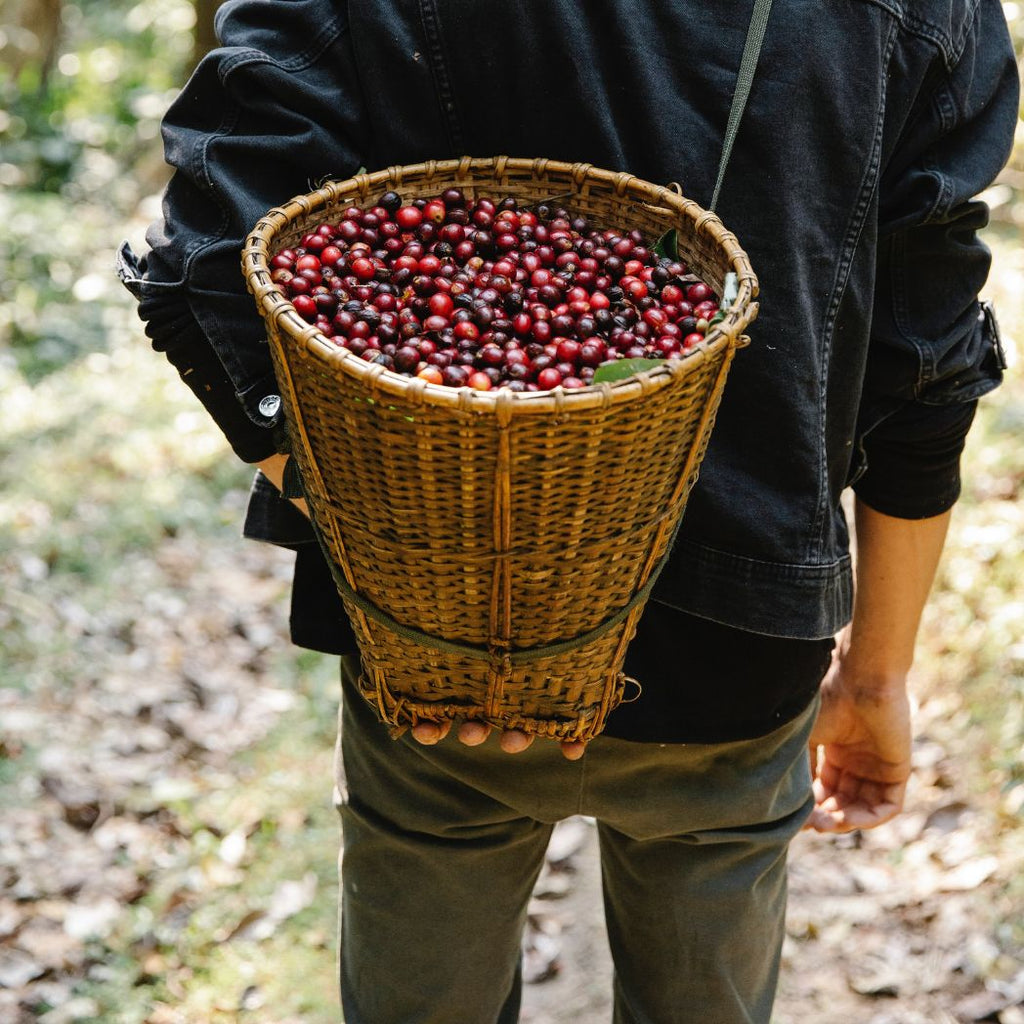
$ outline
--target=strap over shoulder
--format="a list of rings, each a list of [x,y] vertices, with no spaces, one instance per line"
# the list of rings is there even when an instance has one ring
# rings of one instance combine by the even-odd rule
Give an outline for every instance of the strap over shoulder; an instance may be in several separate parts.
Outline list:
[[[715,209],[733,146],[752,85],[767,25],[772,0],[754,0],[754,4],[728,120],[716,182],[709,209]]]

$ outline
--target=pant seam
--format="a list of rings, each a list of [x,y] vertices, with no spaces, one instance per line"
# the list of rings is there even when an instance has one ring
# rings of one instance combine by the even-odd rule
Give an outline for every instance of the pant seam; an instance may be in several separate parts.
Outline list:
[[[581,815],[585,814],[585,793],[588,763],[588,752],[585,752],[583,756],[580,760],[580,772],[576,814]]]

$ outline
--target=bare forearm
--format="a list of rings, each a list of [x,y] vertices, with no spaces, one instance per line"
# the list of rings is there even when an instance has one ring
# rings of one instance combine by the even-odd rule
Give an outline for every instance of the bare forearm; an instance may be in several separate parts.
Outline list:
[[[931,588],[944,544],[951,512],[920,520],[897,519],[878,512],[858,500],[856,505],[857,579],[853,620],[844,642],[844,660],[855,663],[857,677],[865,687],[902,686],[912,663],[920,619]]]
[[[906,681],[912,663],[918,627],[942,551],[950,517],[948,512],[925,520],[893,519],[858,501],[856,509],[857,558],[856,593],[852,623],[841,635],[832,666],[822,684],[820,710],[811,739],[815,805],[808,826],[823,832],[844,832],[859,828],[872,828],[887,821],[901,810],[911,767],[911,723]]]

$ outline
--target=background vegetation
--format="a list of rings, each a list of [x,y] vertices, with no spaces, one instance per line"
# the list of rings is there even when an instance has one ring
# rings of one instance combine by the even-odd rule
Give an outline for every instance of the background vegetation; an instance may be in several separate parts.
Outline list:
[[[237,539],[249,478],[171,370],[150,352],[129,299],[113,276],[112,252],[126,235],[140,248],[165,179],[158,120],[208,40],[213,4],[180,0],[0,0],[0,765],[0,1020],[185,1024],[232,1021],[322,1023],[337,1019],[333,980],[336,828],[328,790],[334,720],[334,664],[288,647],[285,624],[290,557]],[[919,702],[917,768],[910,812],[898,824],[862,839],[801,838],[794,857],[794,899],[778,1022],[1024,1021],[1024,768],[1024,618],[1023,397],[1019,353],[1024,331],[1024,146],[1020,146],[989,199],[996,264],[987,292],[996,300],[1012,365],[1006,384],[985,402],[966,455],[968,481],[924,631],[914,690]],[[590,946],[599,922],[590,846],[583,844],[563,911],[536,915],[541,932],[563,933],[559,977],[528,991],[526,1016],[536,1022],[603,1018],[608,984]],[[1003,3],[1019,49],[1024,53],[1024,7]]]

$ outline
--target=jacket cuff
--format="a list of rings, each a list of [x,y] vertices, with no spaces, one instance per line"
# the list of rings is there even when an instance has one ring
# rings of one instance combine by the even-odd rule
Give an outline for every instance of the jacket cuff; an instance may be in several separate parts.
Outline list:
[[[259,421],[249,412],[197,322],[183,297],[159,294],[155,297],[143,296],[139,306],[139,314],[146,324],[145,331],[156,351],[162,351],[220,428],[234,452],[245,463],[257,463],[281,449],[280,424],[280,398],[269,392],[277,390],[272,382],[264,389],[268,392],[257,401],[261,411],[265,408],[270,414]]]
[[[958,499],[961,491],[960,460],[967,434],[975,414],[977,401],[947,406],[906,405],[862,438],[867,467],[852,488],[859,499],[876,511],[896,518],[909,519],[929,518],[947,511]]]
[[[254,424],[240,403],[231,383],[224,375],[216,356],[211,352],[205,361],[212,365],[204,366],[203,360],[195,359],[187,370],[180,371],[182,379],[190,388],[219,427],[234,452],[243,462],[254,464],[273,455],[279,448],[276,433],[272,430]]]

